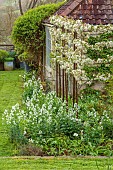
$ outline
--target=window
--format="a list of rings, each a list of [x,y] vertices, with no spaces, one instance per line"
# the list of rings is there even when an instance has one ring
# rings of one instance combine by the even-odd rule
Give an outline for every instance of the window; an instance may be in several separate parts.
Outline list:
[[[46,30],[46,66],[49,66],[50,68],[50,60],[51,46],[51,38],[49,30],[49,27],[46,26],[45,28]]]

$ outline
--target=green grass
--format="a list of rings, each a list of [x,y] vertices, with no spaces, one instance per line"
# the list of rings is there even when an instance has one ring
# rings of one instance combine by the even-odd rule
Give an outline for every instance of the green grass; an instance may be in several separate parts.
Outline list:
[[[58,158],[47,158],[29,157],[13,157],[11,158],[0,158],[0,170],[36,170],[113,170],[113,157],[112,159],[108,158],[104,159],[94,158]]]
[[[16,152],[15,148],[9,143],[7,133],[6,128],[3,124],[2,126],[2,115],[5,109],[10,109],[11,107],[12,106],[16,104],[16,103],[21,101],[22,91],[23,91],[22,86],[22,78],[18,75],[22,75],[23,73],[23,71],[15,70],[17,71],[0,71],[0,156],[8,156],[14,154],[14,152]]]

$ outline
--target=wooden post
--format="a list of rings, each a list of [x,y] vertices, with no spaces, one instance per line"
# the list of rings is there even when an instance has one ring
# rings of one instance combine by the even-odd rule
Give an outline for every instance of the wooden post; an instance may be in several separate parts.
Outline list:
[[[73,106],[74,106],[75,101],[78,106],[78,92],[77,81],[73,76]],[[77,63],[74,63],[73,69],[76,70],[77,68]],[[77,35],[75,31],[74,34],[74,38],[77,38]],[[73,49],[74,47],[74,52],[76,48],[75,43]],[[76,116],[78,119],[78,113],[77,111]]]
[[[56,60],[56,94],[58,98],[58,64]]]
[[[75,99],[77,106],[78,104],[78,92],[77,81],[75,79]],[[77,68],[77,63],[75,63],[75,71]]]
[[[73,75],[73,108],[74,106],[76,96],[75,92],[76,90],[75,86],[76,82],[75,84],[76,81],[74,77]],[[76,68],[76,64],[74,63],[73,68],[75,71]],[[74,32],[74,39],[77,37],[76,32]],[[74,43],[74,47],[73,48],[75,52],[76,47]]]
[[[65,87],[64,80],[65,76],[64,72],[65,72],[63,68],[62,73],[62,98],[64,102],[65,89]]]
[[[64,102],[65,94],[65,71],[66,70],[62,69],[62,99]],[[66,46],[65,45],[65,40],[62,40],[62,47]],[[64,26],[62,29],[62,32],[65,32]],[[64,53],[63,55],[63,59],[65,57]]]
[[[73,75],[73,106],[74,108],[75,100],[75,77]],[[75,71],[75,62],[73,68]]]
[[[61,97],[61,74],[60,63],[58,67],[59,67],[59,97]]]
[[[78,91],[77,82],[75,78],[73,76],[73,107],[74,105],[75,101],[78,106]],[[73,69],[76,70],[77,68],[77,63],[74,63]]]
[[[66,95],[66,103],[68,109],[68,75],[65,70],[65,83]]]

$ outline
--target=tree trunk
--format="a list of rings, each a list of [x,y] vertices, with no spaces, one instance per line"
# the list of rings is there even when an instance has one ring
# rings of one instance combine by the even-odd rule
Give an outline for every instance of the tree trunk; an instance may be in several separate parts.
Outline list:
[[[20,14],[23,15],[22,5],[21,0],[17,1],[19,2],[19,6]]]

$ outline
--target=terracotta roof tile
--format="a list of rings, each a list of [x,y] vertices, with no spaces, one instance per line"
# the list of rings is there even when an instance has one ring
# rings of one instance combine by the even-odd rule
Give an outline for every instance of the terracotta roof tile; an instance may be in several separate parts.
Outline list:
[[[67,15],[75,9],[79,4],[82,0],[76,0],[78,1],[73,1],[67,8],[61,15],[63,16]]]
[[[94,24],[104,24],[113,23],[113,8],[112,10],[113,4],[111,4],[111,0],[69,0],[66,4],[61,7],[55,14],[61,15],[64,16],[68,16],[70,19],[70,17],[76,20],[76,19],[80,19],[87,23]]]
[[[112,20],[113,20],[113,15],[109,15],[109,19]]]
[[[107,9],[109,10],[104,11],[106,14],[111,15],[109,14],[113,15],[113,14],[112,10]]]
[[[61,13],[67,9],[67,7],[68,7],[72,4],[73,0],[69,0],[67,3],[60,7],[60,9],[54,13],[57,14],[58,12],[58,15],[63,14]]]

